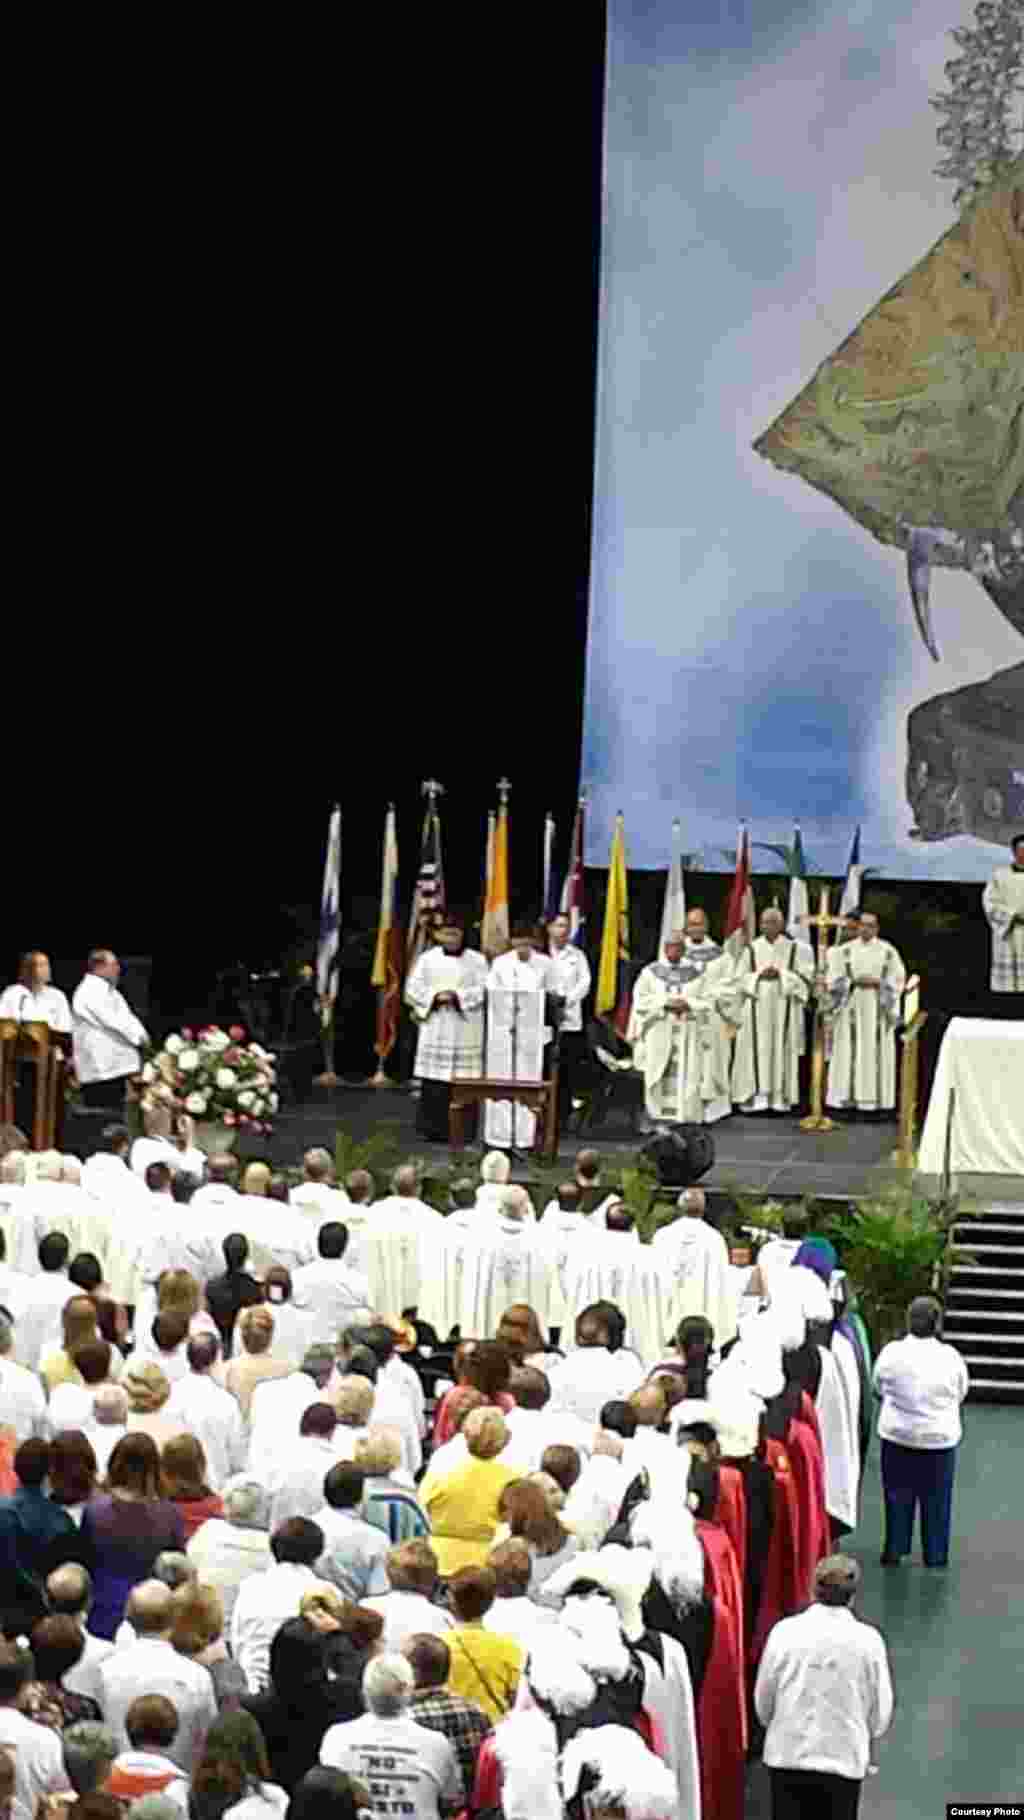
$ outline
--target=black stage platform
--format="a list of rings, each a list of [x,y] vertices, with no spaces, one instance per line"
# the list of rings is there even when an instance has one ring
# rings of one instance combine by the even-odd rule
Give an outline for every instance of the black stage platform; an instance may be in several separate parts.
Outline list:
[[[788,1197],[812,1194],[821,1198],[846,1198],[892,1176],[891,1155],[897,1143],[896,1123],[840,1123],[828,1134],[803,1132],[796,1117],[735,1115],[711,1127],[716,1149],[716,1163],[701,1185],[721,1191],[737,1190]],[[447,1168],[456,1154],[418,1138],[415,1131],[415,1102],[408,1091],[355,1087],[311,1091],[310,1098],[281,1111],[269,1146],[269,1160],[282,1167],[294,1164],[308,1146],[323,1145],[332,1150],[339,1126],[359,1142],[374,1133],[385,1135],[406,1156],[418,1156]],[[586,1144],[619,1168],[634,1157],[642,1140],[632,1133],[627,1116],[612,1113],[607,1124],[578,1136],[574,1129],[560,1138],[557,1168],[570,1174],[574,1154]],[[527,1180],[534,1171],[547,1177],[555,1166],[528,1161],[514,1172],[517,1180]],[[462,1153],[472,1172],[483,1150],[479,1143]]]

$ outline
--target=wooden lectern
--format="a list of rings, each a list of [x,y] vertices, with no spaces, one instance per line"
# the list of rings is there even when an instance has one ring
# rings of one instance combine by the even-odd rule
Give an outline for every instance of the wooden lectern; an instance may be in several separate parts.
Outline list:
[[[33,1151],[62,1148],[65,1093],[65,1065],[71,1049],[71,1035],[53,1031],[43,1022],[20,1022],[4,1018],[0,1023],[0,1106],[3,1122],[17,1125],[15,1100],[18,1075],[28,1073],[34,1082],[32,1096],[32,1130],[26,1133]]]

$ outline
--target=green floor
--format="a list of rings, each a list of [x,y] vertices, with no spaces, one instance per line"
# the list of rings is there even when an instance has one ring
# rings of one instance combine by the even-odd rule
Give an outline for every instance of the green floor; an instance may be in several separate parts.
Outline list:
[[[860,1561],[864,1575],[858,1614],[881,1629],[888,1645],[897,1707],[889,1733],[878,1749],[878,1774],[867,1779],[861,1806],[862,1820],[944,1820],[946,1803],[1024,1800],[1024,1407],[969,1406],[965,1410],[965,1431],[956,1478],[950,1565],[943,1573],[922,1568],[918,1537],[914,1557],[899,1568],[880,1568],[881,1502],[877,1441],[873,1439],[863,1492],[861,1526],[844,1547]],[[752,1772],[747,1807],[749,1820],[760,1820],[770,1812],[765,1772],[759,1767]]]

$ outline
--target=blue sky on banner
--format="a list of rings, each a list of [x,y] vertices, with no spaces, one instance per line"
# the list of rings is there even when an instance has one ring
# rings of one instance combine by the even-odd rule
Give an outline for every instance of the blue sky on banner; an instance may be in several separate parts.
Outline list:
[[[942,661],[934,665],[914,632],[902,553],[880,546],[828,499],[754,455],[750,445],[864,315],[952,223],[951,186],[934,177],[936,116],[928,103],[955,48],[946,33],[974,16],[966,0],[691,0],[610,0],[595,508],[582,781],[588,796],[587,861],[606,865],[615,810],[624,809],[630,866],[665,867],[673,815],[681,817],[684,846],[719,871],[745,817],[753,840],[788,841],[799,818],[809,862],[841,874],[855,823],[862,822],[864,859],[894,877],[986,877],[999,849],[968,837],[923,846],[912,840],[904,787],[907,712],[915,705],[1021,661],[1020,641],[970,576],[939,569],[931,587]]]

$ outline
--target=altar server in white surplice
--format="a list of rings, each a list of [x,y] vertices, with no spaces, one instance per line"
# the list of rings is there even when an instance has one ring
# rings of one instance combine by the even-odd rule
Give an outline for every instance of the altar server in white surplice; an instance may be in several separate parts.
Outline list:
[[[992,933],[992,952],[990,987],[992,992],[1024,994],[1024,833],[1020,833],[1011,842],[1012,864],[997,867],[984,889],[982,903]]]
[[[531,1306],[545,1335],[551,1322],[552,1274],[547,1246],[536,1222],[530,1218],[530,1205],[524,1189],[513,1186],[505,1190],[499,1216],[486,1222],[473,1253],[467,1254],[460,1323],[463,1336],[490,1339],[496,1332],[503,1313],[515,1303]]]
[[[737,1335],[737,1293],[730,1273],[728,1249],[722,1235],[705,1222],[706,1200],[702,1189],[690,1188],[681,1193],[678,1200],[679,1217],[656,1231],[651,1248],[661,1287],[662,1304],[666,1319],[661,1341],[666,1342],[673,1336],[680,1320],[699,1314],[709,1321],[714,1331],[714,1344],[718,1351]]]
[[[899,1020],[906,975],[902,960],[893,945],[879,938],[878,916],[866,911],[860,914],[856,936],[830,951],[828,958],[826,1014],[832,1026],[832,1049],[826,1097],[829,1106],[867,1111],[893,1110],[896,1100],[896,1068],[895,1033]]]
[[[483,1074],[484,997],[488,968],[484,955],[464,949],[464,930],[461,919],[449,912],[438,932],[438,943],[420,956],[407,980],[405,995],[419,1029],[414,1071],[421,1083],[417,1117],[417,1133],[433,1142],[448,1142],[448,1110],[452,1080],[478,1078]]]
[[[732,1075],[732,1099],[744,1112],[789,1111],[799,1103],[798,1061],[805,1049],[805,1012],[815,971],[812,948],[785,935],[783,913],[773,906],[761,914],[761,935],[742,952],[733,975],[740,997],[742,1023],[735,1047]]]
[[[732,1112],[728,1086],[729,1054],[726,1026],[721,1015],[722,991],[732,977],[732,959],[722,956],[702,965],[687,960],[683,932],[677,932],[664,944],[663,957],[642,969],[634,988],[629,1037],[633,1044],[634,1063],[644,1073],[646,1110],[651,1118],[663,1122],[712,1123]]]
[[[569,1328],[585,1310],[600,1302],[610,1302],[624,1314],[631,1346],[649,1366],[661,1358],[661,1332],[663,1324],[657,1259],[651,1246],[642,1244],[635,1230],[634,1217],[622,1201],[616,1201],[606,1211],[604,1231],[590,1231],[585,1242],[574,1245],[568,1254],[565,1275],[563,1327]]]
[[[407,1164],[396,1169],[392,1178],[392,1194],[375,1203],[363,1232],[361,1253],[363,1270],[369,1281],[372,1307],[379,1316],[399,1315],[418,1304],[421,1283],[432,1268],[431,1261],[444,1218],[418,1197],[419,1179],[415,1165]]]
[[[514,930],[511,949],[492,963],[487,981],[488,1007],[487,1075],[491,1077],[540,1081],[543,1077],[543,1054],[552,1034],[545,1024],[545,994],[550,988],[550,961],[537,951],[536,932],[526,926]],[[484,1140],[490,1147],[532,1149],[536,1134],[536,1116],[529,1108],[506,1101],[487,1101],[485,1111]]]

